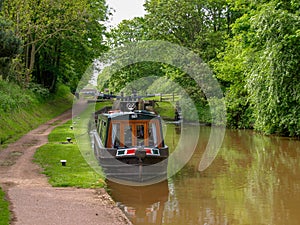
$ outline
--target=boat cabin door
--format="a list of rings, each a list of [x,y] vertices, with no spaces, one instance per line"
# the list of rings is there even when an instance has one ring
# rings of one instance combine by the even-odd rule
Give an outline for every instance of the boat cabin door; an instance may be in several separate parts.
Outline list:
[[[113,121],[112,123],[110,135],[111,139],[111,143],[112,147],[116,148],[123,147],[128,148],[126,147],[141,146],[158,147],[158,145],[161,145],[160,130],[159,122],[155,120],[154,121],[127,121],[126,122],[120,121]]]

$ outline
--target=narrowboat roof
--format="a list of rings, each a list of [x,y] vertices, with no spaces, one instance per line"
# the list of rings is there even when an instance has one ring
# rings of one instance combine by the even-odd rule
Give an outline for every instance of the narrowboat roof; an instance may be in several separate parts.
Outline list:
[[[129,118],[127,116],[130,115],[138,115],[142,117],[143,119],[150,118],[160,117],[160,116],[148,111],[144,110],[136,110],[132,112],[125,112],[117,110],[113,111],[109,111],[108,113],[103,113],[102,115],[108,118],[114,119],[112,118],[114,118],[126,116],[127,117],[125,118]],[[131,117],[132,119],[136,119],[137,118]]]

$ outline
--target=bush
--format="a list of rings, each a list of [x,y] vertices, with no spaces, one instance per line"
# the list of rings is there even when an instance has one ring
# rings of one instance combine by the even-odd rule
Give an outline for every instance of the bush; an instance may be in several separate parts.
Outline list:
[[[30,83],[29,86],[29,90],[33,92],[36,96],[38,98],[44,100],[48,98],[49,98],[50,93],[48,89],[44,88],[42,85],[34,83]]]
[[[55,97],[57,98],[61,98],[66,96],[71,93],[70,89],[71,88],[63,84],[60,84],[60,86],[59,84],[55,93]]]
[[[33,97],[30,91],[26,91],[19,87],[18,85],[1,80],[0,81],[0,112],[9,112],[14,111],[20,108],[30,104],[33,103]]]
[[[39,125],[53,118],[68,109],[72,106],[73,97],[65,86],[58,88],[58,96],[55,94],[50,95],[47,99],[48,92],[37,85],[31,86],[32,90],[26,89],[21,89],[18,85],[1,80],[0,81],[0,118],[1,116],[0,125],[0,149],[10,143],[16,140],[29,131],[35,128]]]

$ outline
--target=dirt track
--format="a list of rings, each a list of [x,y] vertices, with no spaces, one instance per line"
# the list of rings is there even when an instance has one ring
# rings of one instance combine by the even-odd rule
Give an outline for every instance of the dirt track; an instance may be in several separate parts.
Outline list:
[[[126,224],[131,224],[127,218],[111,199],[104,189],[88,189],[66,188],[54,188],[49,185],[46,177],[42,174],[40,167],[32,162],[34,154],[37,148],[48,142],[47,135],[57,126],[64,123],[71,118],[71,110],[70,110],[25,135],[18,141],[10,145],[5,149],[0,151],[0,185],[5,191],[11,204],[11,210],[13,215],[12,224],[21,225],[56,225],[60,224],[69,225],[77,225]]]

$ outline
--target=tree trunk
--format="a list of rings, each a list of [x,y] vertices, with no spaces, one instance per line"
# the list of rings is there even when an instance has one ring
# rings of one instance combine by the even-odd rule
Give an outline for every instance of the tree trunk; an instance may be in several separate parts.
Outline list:
[[[30,80],[32,72],[34,67],[35,61],[35,52],[36,54],[35,50],[36,48],[35,44],[31,44],[30,55],[29,65],[27,66],[25,74],[25,86],[27,87],[31,79]]]
[[[53,72],[53,78],[52,83],[50,87],[50,92],[54,92],[56,87],[57,80],[58,74],[56,73],[59,73],[60,57],[61,56],[60,53],[61,53],[60,48],[61,45],[60,40],[57,40],[55,47],[55,51],[57,54],[55,58],[53,63],[54,63],[55,68],[56,68],[58,69]]]

